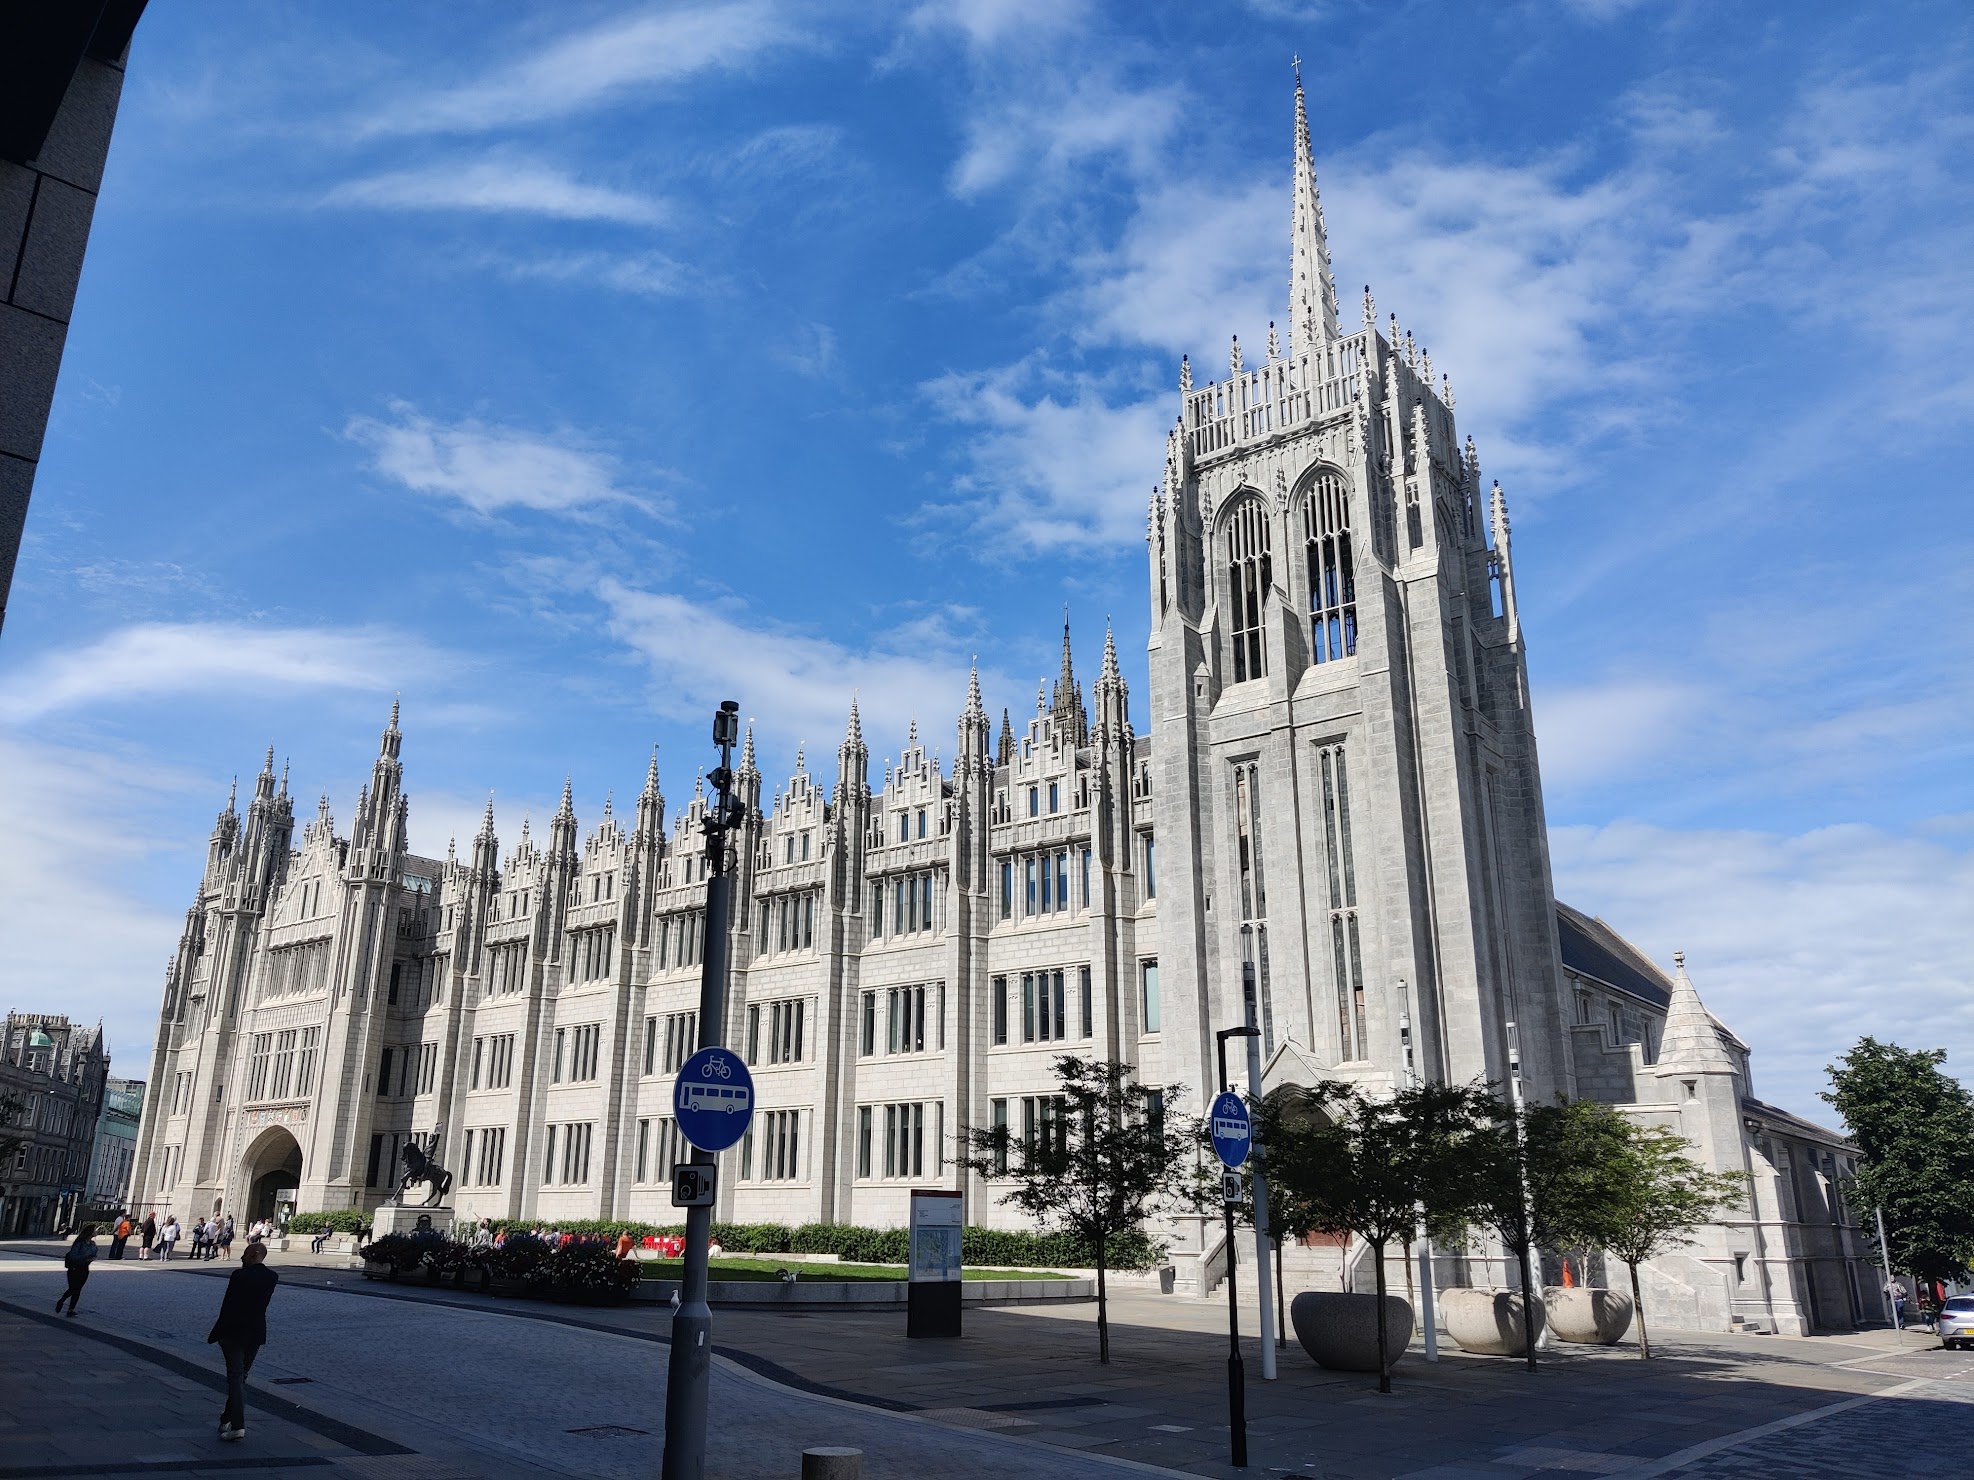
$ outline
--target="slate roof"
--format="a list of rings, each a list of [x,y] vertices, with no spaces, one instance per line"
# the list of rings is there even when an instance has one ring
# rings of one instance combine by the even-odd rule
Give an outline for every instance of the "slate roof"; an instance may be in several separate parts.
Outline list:
[[[1557,901],[1556,910],[1562,962],[1568,969],[1627,992],[1663,1010],[1670,1003],[1671,981],[1651,960],[1602,921]]]

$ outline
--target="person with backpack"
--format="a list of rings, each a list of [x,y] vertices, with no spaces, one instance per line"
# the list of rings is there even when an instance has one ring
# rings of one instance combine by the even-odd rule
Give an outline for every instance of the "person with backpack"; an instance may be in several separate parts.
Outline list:
[[[55,1310],[61,1313],[64,1302],[68,1305],[67,1316],[76,1316],[76,1303],[89,1274],[89,1266],[97,1258],[99,1251],[95,1240],[96,1224],[85,1224],[63,1257],[68,1287],[55,1303]]]

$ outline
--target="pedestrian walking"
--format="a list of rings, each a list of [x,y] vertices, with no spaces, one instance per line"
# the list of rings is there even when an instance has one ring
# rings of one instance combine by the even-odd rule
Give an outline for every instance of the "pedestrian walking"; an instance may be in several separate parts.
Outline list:
[[[1893,1307],[1896,1325],[1903,1329],[1907,1296],[1906,1286],[1896,1277],[1892,1277],[1885,1283],[1884,1290]]]
[[[112,1260],[122,1260],[125,1256],[125,1249],[133,1231],[132,1221],[127,1214],[120,1216],[114,1228],[112,1242],[108,1257]]]
[[[230,1259],[232,1246],[235,1236],[235,1221],[232,1215],[228,1214],[220,1228],[218,1241],[221,1256]]]
[[[89,1266],[97,1258],[99,1251],[95,1240],[96,1224],[85,1224],[63,1257],[67,1280],[66,1290],[55,1302],[55,1311],[61,1312],[65,1301],[68,1306],[67,1315],[72,1318],[76,1313],[76,1303],[89,1274]]]
[[[228,1397],[219,1422],[219,1439],[236,1442],[245,1436],[246,1381],[259,1349],[267,1342],[266,1312],[279,1276],[265,1265],[266,1244],[254,1240],[243,1249],[240,1268],[231,1274],[216,1321],[206,1340],[220,1347],[227,1373]]]
[[[161,1261],[168,1262],[174,1247],[181,1235],[182,1231],[174,1215],[168,1213],[165,1221],[159,1231],[158,1253]]]
[[[154,1210],[148,1210],[141,1226],[141,1238],[140,1259],[147,1262],[151,1257],[152,1251],[157,1239],[158,1226]]]
[[[206,1237],[205,1258],[208,1262],[217,1257],[221,1231],[219,1216],[215,1214],[206,1222]]]

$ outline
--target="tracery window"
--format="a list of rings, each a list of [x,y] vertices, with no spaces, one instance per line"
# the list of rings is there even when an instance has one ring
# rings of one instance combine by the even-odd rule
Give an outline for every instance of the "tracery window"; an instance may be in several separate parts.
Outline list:
[[[1347,488],[1341,476],[1329,472],[1318,476],[1304,504],[1310,598],[1312,657],[1318,664],[1354,655],[1357,641],[1357,620]]]
[[[1262,615],[1265,596],[1273,580],[1269,525],[1265,508],[1258,496],[1243,499],[1229,519],[1226,534],[1235,683],[1265,675]]]
[[[1341,1053],[1344,1060],[1357,1060],[1369,1057],[1367,1019],[1355,878],[1349,794],[1344,746],[1324,748],[1319,755],[1327,862],[1328,896]]]

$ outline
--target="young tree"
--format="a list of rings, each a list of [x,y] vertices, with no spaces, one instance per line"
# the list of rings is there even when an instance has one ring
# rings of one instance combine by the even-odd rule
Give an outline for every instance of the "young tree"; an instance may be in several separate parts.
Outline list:
[[[1629,1266],[1634,1310],[1639,1323],[1641,1358],[1650,1359],[1649,1336],[1638,1276],[1638,1264],[1692,1242],[1693,1229],[1744,1198],[1748,1191],[1744,1176],[1708,1172],[1691,1159],[1687,1140],[1668,1127],[1620,1122],[1625,1138],[1614,1159],[1615,1176],[1602,1195],[1601,1209],[1588,1216],[1585,1226],[1596,1242]]]
[[[1537,1365],[1533,1312],[1542,1297],[1534,1266],[1537,1249],[1577,1247],[1600,1242],[1602,1212],[1619,1193],[1630,1168],[1625,1159],[1630,1127],[1612,1108],[1593,1101],[1567,1100],[1517,1109],[1490,1098],[1491,1124],[1478,1174],[1482,1185],[1478,1216],[1492,1227],[1518,1262],[1524,1299],[1523,1330],[1527,1366],[1533,1371]]]
[[[1099,1356],[1105,1364],[1110,1358],[1106,1281],[1110,1240],[1141,1226],[1162,1204],[1184,1200],[1198,1134],[1194,1121],[1178,1112],[1180,1091],[1168,1088],[1155,1103],[1135,1080],[1132,1065],[1063,1055],[1053,1063],[1059,1091],[1032,1137],[1014,1138],[1006,1126],[973,1129],[963,1164],[983,1177],[1015,1183],[1000,1200],[1019,1208],[1043,1225],[1065,1229],[1083,1239],[1094,1251],[1097,1272]]]
[[[1829,1073],[1833,1088],[1821,1097],[1836,1107],[1854,1137],[1862,1156],[1851,1194],[1858,1205],[1883,1211],[1894,1264],[1926,1281],[1963,1278],[1974,1263],[1974,1094],[1940,1068],[1946,1056],[1943,1050],[1909,1051],[1865,1036]]]
[[[1430,1222],[1459,1221],[1470,1209],[1475,1193],[1473,1148],[1485,1134],[1488,1097],[1476,1090],[1429,1084],[1405,1089],[1384,1100],[1367,1099],[1352,1085],[1327,1080],[1305,1090],[1288,1092],[1266,1129],[1272,1140],[1264,1142],[1271,1189],[1283,1188],[1285,1206],[1303,1209],[1294,1216],[1312,1231],[1355,1234],[1372,1248],[1376,1277],[1379,1392],[1391,1392],[1385,1257],[1390,1242],[1409,1238],[1423,1206]]]

